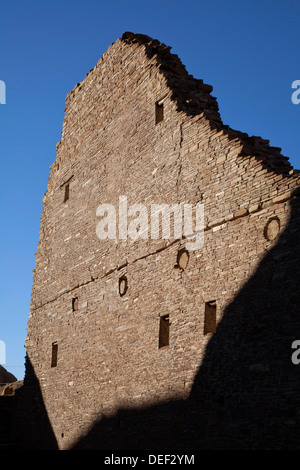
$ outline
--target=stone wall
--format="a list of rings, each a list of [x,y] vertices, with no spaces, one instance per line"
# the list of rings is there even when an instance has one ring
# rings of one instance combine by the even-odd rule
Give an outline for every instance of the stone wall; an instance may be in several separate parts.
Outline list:
[[[299,310],[295,302],[295,286],[299,272],[296,247],[282,242],[290,231],[295,235],[299,213],[296,203],[299,172],[292,169],[287,158],[261,138],[248,136],[223,125],[211,87],[189,75],[180,61],[166,46],[145,36],[125,33],[107,51],[82,82],[67,96],[62,138],[58,144],[56,161],[52,165],[43,206],[26,346],[31,370],[27,385],[36,383],[58,448],[67,449],[84,443],[93,428],[93,447],[130,445],[122,441],[132,428],[130,415],[121,428],[119,419],[109,442],[102,431],[95,435],[95,423],[111,423],[121,410],[135,413],[133,439],[143,436],[138,416],[147,423],[147,431],[165,415],[164,435],[181,429],[175,448],[184,444],[197,445],[205,429],[211,439],[205,441],[207,447],[249,447],[263,444],[261,430],[272,422],[273,411],[253,425],[253,417],[241,418],[251,424],[253,439],[243,439],[240,421],[233,423],[234,410],[226,415],[239,400],[228,399],[234,391],[238,397],[245,396],[249,378],[240,373],[226,383],[223,374],[232,377],[228,369],[272,372],[267,388],[275,393],[280,374],[274,374],[272,355],[256,358],[248,343],[255,345],[257,331],[266,338],[275,337],[281,353],[279,370],[291,368],[290,349],[292,340],[297,339]],[[99,240],[95,231],[100,218],[96,215],[98,205],[106,203],[119,207],[119,196],[127,196],[128,206],[139,202],[149,208],[153,204],[204,204],[204,246],[198,250],[189,250],[183,270],[178,263],[178,253],[185,248],[188,239],[153,239]],[[242,292],[260,270],[276,246],[280,246],[278,257],[286,263],[284,270],[273,258],[267,271],[268,289],[261,274],[259,286],[245,302]],[[289,332],[275,330],[260,325],[260,311],[276,323],[285,313],[291,315]],[[275,290],[273,280],[283,286],[286,299],[283,313],[274,311]],[[162,316],[168,318],[169,344],[159,348],[159,333]],[[283,445],[286,428],[281,424],[295,419],[284,416],[276,423],[281,430],[272,441],[276,447]],[[237,338],[247,344],[247,352],[240,364]],[[176,425],[165,416],[173,415],[172,403],[179,403],[181,419],[175,414]],[[284,393],[294,396],[294,381],[284,386]],[[222,423],[218,437],[210,434],[219,418]],[[163,119],[157,123],[157,103],[163,103]],[[121,278],[126,278],[127,291],[120,296],[119,285]],[[210,369],[214,368],[205,379],[206,393],[201,371]],[[256,409],[265,407],[265,400],[261,400]],[[206,401],[208,390],[214,403]],[[217,359],[220,350],[226,361]],[[233,307],[240,298],[241,309]],[[152,445],[160,446],[155,438]],[[247,341],[241,334],[244,328]]]

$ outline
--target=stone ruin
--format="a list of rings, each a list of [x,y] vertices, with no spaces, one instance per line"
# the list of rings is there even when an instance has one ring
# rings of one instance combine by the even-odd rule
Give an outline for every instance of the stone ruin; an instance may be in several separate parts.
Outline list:
[[[189,75],[179,58],[165,45],[142,34],[125,33],[103,55],[97,64],[67,96],[62,134],[44,198],[39,241],[33,278],[31,309],[28,323],[26,373],[23,387],[18,390],[18,414],[23,420],[18,426],[17,444],[24,449],[264,449],[299,448],[299,396],[297,388],[300,367],[291,362],[292,342],[300,338],[299,292],[299,171],[293,169],[287,157],[265,139],[235,130],[222,122],[216,98],[211,95],[212,87]],[[145,236],[99,239],[97,229],[100,220],[96,210],[102,203],[117,208],[124,195],[129,208],[137,203],[148,208],[153,204],[202,205],[204,242],[199,250],[186,249],[190,236],[175,237],[172,231],[167,238]]]

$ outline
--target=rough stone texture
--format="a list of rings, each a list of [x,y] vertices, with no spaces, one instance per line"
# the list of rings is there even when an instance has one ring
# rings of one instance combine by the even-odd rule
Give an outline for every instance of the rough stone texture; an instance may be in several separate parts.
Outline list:
[[[0,365],[0,385],[12,383],[17,381],[17,379],[14,375],[7,371],[4,367]]]
[[[13,445],[13,435],[14,437],[13,428],[13,421],[16,409],[15,402],[15,396],[16,390],[23,386],[23,381],[18,381],[16,377],[11,373],[7,371],[4,367],[0,365],[0,450],[12,450],[14,446]]]
[[[15,394],[16,390],[21,387],[23,386],[23,381],[14,381],[16,382],[6,384],[1,386],[0,387],[0,396],[16,395]]]
[[[30,432],[20,437],[23,446],[70,448],[188,448],[275,448],[299,446],[299,440],[287,437],[299,428],[298,400],[296,390],[297,367],[291,363],[291,342],[300,338],[298,300],[299,262],[298,235],[299,213],[297,193],[300,177],[277,148],[270,147],[268,141],[233,130],[222,123],[216,99],[211,96],[212,87],[190,76],[170,48],[146,36],[126,33],[103,54],[96,67],[67,96],[62,138],[58,144],[56,160],[52,165],[43,206],[26,346],[28,355],[25,381],[20,394],[20,404],[35,392],[45,423],[38,433]],[[178,253],[185,248],[186,239],[150,240],[98,240],[96,208],[103,203],[113,204],[117,208],[121,195],[127,195],[128,204],[205,204],[205,241],[202,250],[191,251],[178,262]],[[216,334],[204,334],[205,303],[216,301]],[[163,315],[170,315],[169,346],[159,348],[159,322]],[[155,123],[155,104],[164,101],[163,121]],[[57,366],[51,367],[53,342],[57,344]],[[268,232],[267,222],[276,218],[281,222],[278,234],[273,222]],[[35,429],[31,405],[30,430]],[[42,428],[48,437],[41,440]]]

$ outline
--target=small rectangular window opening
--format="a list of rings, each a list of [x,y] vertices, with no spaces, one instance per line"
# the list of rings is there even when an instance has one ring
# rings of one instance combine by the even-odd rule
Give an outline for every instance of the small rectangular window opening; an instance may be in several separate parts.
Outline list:
[[[56,367],[57,365],[58,349],[58,344],[57,342],[53,342],[52,345],[52,354],[51,363],[51,367]]]
[[[78,310],[78,297],[76,297],[72,299],[72,308],[73,312]]]
[[[204,335],[211,333],[215,333],[216,331],[216,302],[214,299],[213,301],[207,302],[205,304],[205,308],[204,329]]]
[[[155,111],[155,124],[157,124],[162,121],[164,120],[164,106],[162,101],[158,101],[156,102]]]
[[[166,347],[164,346],[169,346],[169,330],[170,324],[169,319],[169,315],[165,315],[160,317],[159,336],[159,348]]]
[[[69,199],[70,191],[69,184],[68,182],[65,186],[64,202],[68,201]]]

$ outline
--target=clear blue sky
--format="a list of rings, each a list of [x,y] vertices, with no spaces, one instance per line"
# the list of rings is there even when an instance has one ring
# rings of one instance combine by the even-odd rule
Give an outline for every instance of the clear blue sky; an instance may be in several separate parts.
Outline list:
[[[96,64],[109,45],[127,31],[146,34],[172,47],[172,51],[180,56],[189,73],[214,87],[213,95],[217,97],[223,122],[238,130],[270,140],[271,145],[281,147],[295,168],[300,168],[300,105],[291,104],[292,82],[300,79],[299,56],[300,32],[300,1],[284,0],[226,0],[144,1],[140,0],[106,1],[87,0],[17,1],[1,2],[0,13],[0,79],[6,83],[6,105],[0,105],[1,207],[0,256],[0,339],[6,343],[6,368],[22,380],[24,372],[25,341],[32,281],[38,238],[43,195],[46,190],[49,168],[56,155],[56,143],[60,140],[66,95]]]

